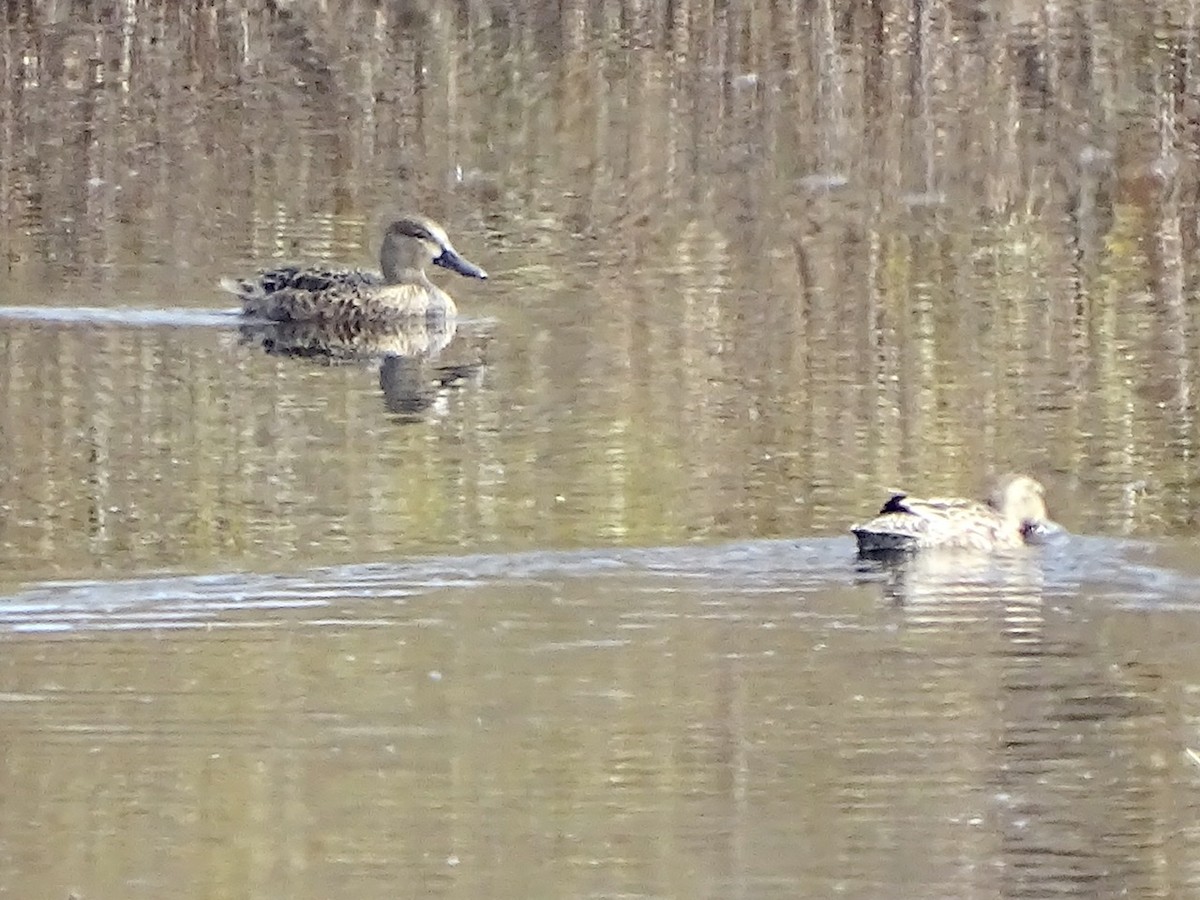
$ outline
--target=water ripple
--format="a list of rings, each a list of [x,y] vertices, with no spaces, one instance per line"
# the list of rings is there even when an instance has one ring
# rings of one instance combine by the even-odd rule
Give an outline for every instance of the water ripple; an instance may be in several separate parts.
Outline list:
[[[1158,547],[1142,543],[1094,538],[1074,538],[1055,550],[970,562],[923,556],[895,568],[856,563],[847,540],[753,541],[719,546],[473,555],[342,566],[292,573],[233,573],[147,577],[113,581],[93,580],[39,582],[0,599],[0,629],[29,632],[147,628],[208,628],[218,624],[261,627],[275,613],[297,614],[311,624],[376,625],[389,619],[356,618],[347,601],[389,602],[398,610],[414,597],[500,585],[552,586],[561,582],[599,583],[615,579],[623,591],[643,598],[643,604],[628,612],[630,626],[676,617],[736,619],[745,613],[728,605],[731,595],[781,601],[835,587],[878,585],[886,599],[909,610],[909,625],[942,628],[948,623],[990,618],[980,600],[1000,600],[1007,606],[1005,620],[1008,631],[1037,630],[1043,616],[1037,607],[1050,598],[1066,598],[1082,592],[1125,606],[1194,611],[1200,604],[1200,577],[1157,563]],[[692,599],[685,610],[662,605],[681,593]]]

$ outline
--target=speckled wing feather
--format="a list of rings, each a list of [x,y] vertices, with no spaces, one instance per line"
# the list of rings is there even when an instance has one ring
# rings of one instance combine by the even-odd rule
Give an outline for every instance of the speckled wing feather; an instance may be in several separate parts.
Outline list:
[[[452,299],[431,283],[381,284],[347,281],[319,291],[312,291],[290,288],[243,298],[243,310],[248,315],[281,322],[341,323],[351,327],[362,327],[390,323],[413,317],[439,317],[454,316],[455,309]]]
[[[243,279],[226,278],[221,281],[222,287],[245,301],[258,299],[271,294],[290,290],[314,293],[352,288],[358,286],[376,286],[384,283],[382,276],[377,272],[352,268],[328,267],[322,268],[302,267],[292,265],[263,271],[251,278]]]
[[[321,289],[314,290],[299,286],[281,288],[252,296],[243,296],[243,307],[246,314],[279,322],[337,322],[352,326],[357,323],[363,324],[389,318],[377,309],[373,299],[376,286],[347,279],[341,283],[328,285]],[[299,284],[313,283],[300,277]]]

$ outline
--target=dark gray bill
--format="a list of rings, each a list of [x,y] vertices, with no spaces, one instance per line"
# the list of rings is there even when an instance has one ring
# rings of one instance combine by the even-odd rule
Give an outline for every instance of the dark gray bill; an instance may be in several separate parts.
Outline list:
[[[1027,521],[1021,529],[1026,542],[1033,544],[1046,543],[1066,534],[1066,529],[1054,522],[1049,520]]]
[[[461,257],[453,249],[447,248],[438,257],[433,260],[434,264],[454,271],[464,276],[482,279],[487,279],[487,273],[481,268]]]

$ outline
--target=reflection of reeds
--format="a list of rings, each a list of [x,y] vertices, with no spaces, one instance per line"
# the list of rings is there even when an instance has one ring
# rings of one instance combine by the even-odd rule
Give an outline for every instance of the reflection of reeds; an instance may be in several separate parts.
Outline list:
[[[694,533],[835,530],[884,485],[915,479],[936,489],[970,490],[981,467],[1078,470],[1103,483],[1089,498],[1106,528],[1126,514],[1127,480],[1188,492],[1197,439],[1193,408],[1197,330],[1186,303],[1196,286],[1195,143],[1200,52],[1181,3],[1140,3],[1144,16],[1085,1],[1065,9],[1013,2],[982,16],[976,3],[698,3],[434,4],[417,13],[389,3],[215,3],[204,5],[100,4],[94,18],[49,22],[41,4],[11,6],[0,44],[0,198],[11,226],[0,233],[12,293],[27,302],[97,293],[120,303],[215,302],[205,290],[213,260],[322,258],[366,262],[379,221],[402,207],[442,216],[464,232],[489,230],[510,274],[496,283],[552,339],[526,347],[515,326],[503,366],[513,395],[541,398],[522,411],[495,408],[460,426],[487,443],[483,422],[574,407],[605,424],[596,452],[561,451],[570,437],[526,421],[528,446],[505,461],[506,480],[482,506],[512,515],[521,490],[559,495],[565,483],[601,499],[567,537],[668,540]],[[19,393],[36,392],[27,420],[5,420],[13,452],[38,453],[56,405],[75,403],[40,373],[42,356],[5,354],[4,375]],[[126,397],[161,390],[162,371],[119,364],[126,345],[102,342],[87,353],[110,356],[105,370],[139,372]],[[1177,526],[1187,517],[1165,488],[1143,498]],[[115,421],[123,403],[99,383],[87,402]],[[535,458],[555,457],[559,489],[542,488]]]

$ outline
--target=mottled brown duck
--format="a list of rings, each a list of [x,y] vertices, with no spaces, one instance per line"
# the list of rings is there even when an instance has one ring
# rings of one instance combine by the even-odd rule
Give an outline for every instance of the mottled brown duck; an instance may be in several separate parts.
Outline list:
[[[875,518],[850,528],[858,540],[859,552],[864,554],[909,552],[932,549],[959,549],[989,552],[1037,543],[1062,529],[1048,517],[1044,499],[1044,487],[1028,475],[1008,475],[1001,479],[994,490],[985,501],[956,498],[918,498],[899,492],[892,495]]]
[[[288,266],[267,270],[247,279],[222,279],[221,286],[241,299],[245,315],[278,322],[324,323],[355,326],[378,324],[419,317],[451,317],[458,311],[452,298],[428,279],[425,268],[432,263],[468,277],[486,279],[486,272],[457,253],[440,224],[421,216],[407,216],[392,222],[386,230],[380,254],[380,271],[318,266]]]

